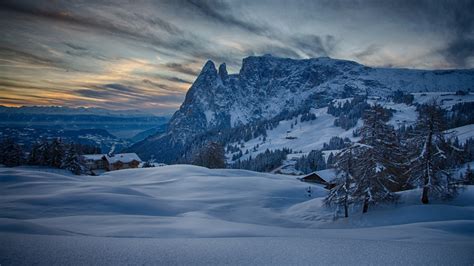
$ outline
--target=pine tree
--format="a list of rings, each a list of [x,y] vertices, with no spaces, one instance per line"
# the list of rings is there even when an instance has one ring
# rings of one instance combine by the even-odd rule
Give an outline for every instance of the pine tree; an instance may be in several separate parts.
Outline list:
[[[344,209],[344,215],[346,218],[349,216],[348,209],[352,199],[353,187],[354,182],[353,169],[353,159],[352,146],[340,152],[336,158],[337,162],[335,165],[337,171],[337,175],[333,182],[335,186],[332,188],[324,200],[324,203],[329,206],[336,205],[336,214],[338,209],[342,206]]]
[[[296,161],[295,168],[305,173],[308,173],[316,171],[321,170],[327,169],[327,165],[323,154],[320,150],[313,150],[309,152],[307,156],[303,156]]]
[[[65,153],[65,157],[63,161],[62,160],[61,168],[63,168],[69,170],[73,173],[77,175],[79,175],[85,172],[85,163],[81,156],[78,153],[74,145],[70,144],[68,151]]]
[[[50,163],[49,165],[53,167],[60,168],[61,168],[65,156],[65,152],[64,145],[61,140],[60,138],[57,138],[52,141],[50,146],[49,147]]]
[[[39,143],[34,143],[32,146],[32,147],[27,160],[27,163],[31,165],[40,165],[41,155],[41,144]]]
[[[8,167],[20,166],[23,160],[23,152],[21,146],[14,141],[13,139],[9,138],[3,141],[0,145],[1,149],[0,153],[2,154],[2,159],[1,163]]]
[[[356,155],[355,178],[355,187],[354,196],[363,203],[363,213],[368,211],[369,204],[376,204],[380,202],[393,200],[396,198],[389,187],[388,183],[396,183],[395,165],[391,154],[398,153],[397,141],[393,128],[384,123],[388,120],[388,115],[380,105],[376,105],[366,111],[364,115],[364,123],[361,129],[361,143],[353,148]]]
[[[335,163],[334,160],[335,160],[334,158],[334,154],[331,152],[328,156],[326,164],[327,168],[329,168],[333,167]]]
[[[151,158],[145,162],[142,166],[142,168],[151,168],[155,167],[155,161],[154,156],[151,156]]]
[[[194,154],[192,162],[193,164],[203,166],[209,168],[225,168],[226,164],[225,163],[225,153],[224,149],[222,145],[216,142],[209,142],[204,146],[202,147]]]
[[[444,167],[443,161],[447,158],[446,153],[448,146],[445,139],[445,129],[446,122],[444,118],[443,110],[434,102],[422,106],[419,110],[419,113],[415,128],[410,139],[410,146],[412,151],[411,155],[410,166],[408,172],[410,176],[409,182],[417,186],[422,186],[423,190],[421,200],[423,204],[428,204],[432,193],[436,196],[450,196],[453,194],[449,182],[449,174]]]
[[[463,182],[465,185],[474,185],[474,174],[471,168],[469,162],[467,165],[467,168],[463,178],[464,179]]]
[[[51,153],[51,146],[49,142],[45,141],[43,141],[39,150],[40,150],[41,155],[40,156],[40,160],[39,158],[40,165],[46,166],[50,166],[52,161],[51,158],[52,158]]]

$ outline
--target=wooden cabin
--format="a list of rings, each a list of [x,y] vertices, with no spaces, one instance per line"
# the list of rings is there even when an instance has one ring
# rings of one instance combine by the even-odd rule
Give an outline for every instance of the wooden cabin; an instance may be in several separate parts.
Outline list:
[[[335,177],[335,173],[333,170],[329,169],[327,170],[323,170],[319,172],[325,172],[324,177],[325,175],[325,178],[321,177],[321,175],[315,172],[309,174],[303,177],[297,179],[301,180],[300,181],[324,185],[324,188],[330,190],[336,186],[336,185],[333,180]]]
[[[327,186],[330,184],[315,172],[313,172],[299,179],[304,182],[314,183],[321,184]]]
[[[85,162],[86,167],[91,171],[98,170],[102,170],[111,171],[123,169],[133,168],[137,168],[141,162],[141,160],[136,153],[123,153],[121,154],[115,154],[111,155],[105,154],[96,154],[84,155],[82,156]]]
[[[122,153],[124,154],[105,155],[104,157],[106,161],[106,169],[109,171],[124,169],[133,168],[138,168],[139,164],[140,164],[141,160],[136,153]]]
[[[85,163],[86,168],[91,171],[98,170],[105,170],[106,168],[106,162],[103,157],[104,157],[104,154],[88,154],[86,155],[82,155],[82,157]]]

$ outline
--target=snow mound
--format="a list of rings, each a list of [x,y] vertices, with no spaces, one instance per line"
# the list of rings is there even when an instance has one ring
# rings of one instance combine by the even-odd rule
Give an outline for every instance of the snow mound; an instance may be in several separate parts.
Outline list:
[[[418,203],[420,191],[415,190],[402,193],[398,204],[373,207],[365,216],[353,209],[350,219],[333,220],[333,211],[322,204],[327,191],[320,186],[304,183],[291,176],[258,173],[244,170],[210,169],[186,165],[175,165],[155,168],[132,169],[109,172],[100,176],[77,176],[25,168],[0,168],[0,264],[175,264],[311,264],[314,260],[315,252],[319,254],[318,261],[324,264],[346,264],[355,262],[374,264],[398,262],[401,256],[406,263],[453,264],[467,264],[473,261],[474,235],[474,187],[469,187],[462,191],[459,197],[450,202],[439,201],[427,206]],[[385,254],[381,257],[367,257],[375,249]],[[337,256],[340,249],[347,251],[348,257]],[[310,198],[305,190],[310,186],[312,190]],[[427,259],[419,261],[420,253]]]

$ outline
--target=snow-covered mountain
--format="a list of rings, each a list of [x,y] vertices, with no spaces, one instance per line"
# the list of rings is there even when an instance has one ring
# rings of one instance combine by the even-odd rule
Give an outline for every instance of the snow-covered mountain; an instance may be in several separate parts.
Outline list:
[[[153,136],[133,146],[132,149],[145,158],[152,156],[161,161],[170,162],[178,160],[197,137],[202,138],[210,132],[218,132],[254,123],[287,116],[286,114],[297,115],[327,106],[332,100],[346,98],[359,94],[374,96],[387,96],[398,90],[406,92],[454,92],[460,90],[466,91],[474,89],[474,70],[418,70],[368,67],[351,61],[331,59],[327,57],[299,60],[266,56],[252,56],[244,59],[239,74],[228,74],[224,63],[217,69],[212,61],[208,61],[189,90],[183,103],[170,121],[167,132]]]

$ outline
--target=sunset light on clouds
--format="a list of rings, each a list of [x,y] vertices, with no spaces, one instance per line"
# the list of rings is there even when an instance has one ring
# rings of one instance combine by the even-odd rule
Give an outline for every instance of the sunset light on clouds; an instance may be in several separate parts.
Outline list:
[[[410,1],[297,1],[298,5],[289,6],[287,1],[91,1],[22,1],[2,1],[0,7],[0,104],[8,106],[35,105],[49,105],[99,107],[114,109],[130,109],[143,108],[159,114],[170,113],[177,109],[206,60],[227,64],[230,73],[239,72],[242,57],[272,53],[276,57],[305,58],[325,56],[356,61],[369,66],[379,66],[428,69],[472,68],[474,64],[472,1],[418,1],[414,4]]]

